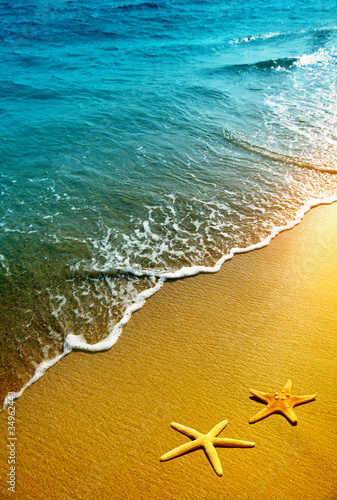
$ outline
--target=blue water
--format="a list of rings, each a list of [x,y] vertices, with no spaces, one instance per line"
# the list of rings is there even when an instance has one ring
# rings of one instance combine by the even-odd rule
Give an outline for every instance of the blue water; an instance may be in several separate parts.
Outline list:
[[[162,284],[164,275],[182,275],[197,266],[213,266],[234,247],[244,248],[266,239],[276,226],[287,225],[305,204],[337,195],[336,159],[337,147],[337,2],[320,0],[170,1],[165,2],[66,0],[0,0],[0,106],[1,120],[0,193],[0,295],[1,395],[22,389],[40,364],[64,352],[65,340],[76,334],[80,345],[94,345],[121,332],[116,328],[131,304],[141,303],[139,293]]]

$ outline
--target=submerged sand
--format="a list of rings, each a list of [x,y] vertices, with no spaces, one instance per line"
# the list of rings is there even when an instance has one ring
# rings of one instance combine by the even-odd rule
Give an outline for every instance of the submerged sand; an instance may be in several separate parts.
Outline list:
[[[141,310],[134,314],[116,345],[109,352],[97,354],[72,353],[51,369],[16,402],[16,494],[6,491],[7,457],[7,410],[0,417],[1,497],[26,500],[167,499],[292,499],[337,500],[337,204],[313,208],[299,226],[278,236],[268,247],[235,257],[215,275],[203,275],[166,284]],[[174,421],[206,433],[216,424],[226,419],[230,422],[220,436],[257,442],[254,449],[217,448],[224,473],[221,478],[216,475],[202,449],[164,463],[159,461],[160,456],[190,439],[170,428],[170,422]],[[251,425],[247,421],[264,406],[248,396],[250,387],[267,392],[281,389],[289,379],[293,380],[293,393],[301,395],[317,393],[317,400],[295,408],[299,423],[294,427],[281,415],[275,415]]]

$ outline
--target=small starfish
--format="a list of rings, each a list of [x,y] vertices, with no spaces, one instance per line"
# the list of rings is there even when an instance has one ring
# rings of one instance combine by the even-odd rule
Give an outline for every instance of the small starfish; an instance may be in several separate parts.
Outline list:
[[[228,422],[227,420],[221,422],[214,427],[206,434],[202,434],[195,430],[177,423],[172,422],[171,426],[175,429],[194,440],[194,441],[186,443],[163,455],[160,459],[160,461],[166,461],[202,447],[204,449],[207,456],[215,471],[220,476],[224,475],[219,458],[215,449],[214,446],[229,447],[239,447],[241,448],[254,447],[255,443],[251,442],[217,437],[226,426]]]
[[[297,418],[293,408],[298,405],[312,401],[316,398],[316,394],[304,396],[295,396],[291,394],[291,389],[292,383],[290,379],[280,392],[270,393],[265,393],[250,389],[250,393],[263,402],[267,403],[267,406],[249,420],[250,423],[254,423],[274,413],[281,413],[289,419],[292,424],[297,423]]]

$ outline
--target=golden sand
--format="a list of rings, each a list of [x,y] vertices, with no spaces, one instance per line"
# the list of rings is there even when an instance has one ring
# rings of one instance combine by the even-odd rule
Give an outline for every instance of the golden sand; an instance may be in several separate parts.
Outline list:
[[[1,413],[0,424],[1,445],[0,450],[0,497],[24,500],[62,500],[215,499],[337,500],[337,204],[313,209],[299,226],[279,236],[266,248],[237,256],[214,275],[203,275],[166,284],[141,310],[134,314],[116,345],[109,352],[97,354],[72,353],[51,369],[16,402],[16,494],[6,491],[5,477],[8,472],[6,440],[8,411]],[[172,420],[205,433],[224,419],[228,420],[228,437],[256,442],[252,449],[216,448],[223,470],[223,477],[216,476],[202,449],[165,462],[159,462],[163,454],[189,440],[169,427]],[[292,379],[295,394],[317,394],[316,401],[296,407],[298,422],[294,427],[283,415],[275,414],[250,426],[249,419],[261,409],[261,404],[250,397],[249,388],[254,387],[269,392],[282,387],[287,379]]]

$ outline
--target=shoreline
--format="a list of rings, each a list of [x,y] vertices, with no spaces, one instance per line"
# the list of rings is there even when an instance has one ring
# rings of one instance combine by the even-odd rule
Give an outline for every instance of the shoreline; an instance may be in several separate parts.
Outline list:
[[[253,252],[239,254],[213,275],[199,274],[193,278],[169,282],[147,302],[146,306],[133,315],[112,350],[91,355],[77,351],[61,360],[15,402],[17,423],[17,467],[16,499],[94,499],[98,494],[104,499],[243,499],[258,500],[266,497],[282,499],[334,499],[336,491],[337,441],[335,432],[337,388],[336,336],[337,312],[336,278],[337,274],[337,203],[326,207],[320,206],[310,211],[301,224],[273,239],[269,245]],[[244,450],[216,448],[225,473],[221,479],[215,473],[201,449],[165,463],[159,463],[160,456],[189,439],[170,428],[170,422],[175,421],[205,433],[223,419],[229,420],[222,437],[256,442],[255,448]],[[250,398],[249,388],[267,392],[281,389],[290,377],[293,383],[293,393],[299,395],[317,393],[316,401],[297,407],[298,425],[293,427],[282,415],[273,415],[250,426],[248,420],[263,407]],[[6,498],[11,498],[11,492],[5,492],[3,479],[8,472],[5,444],[7,424],[7,410],[0,417],[1,449],[1,488]]]
[[[232,248],[228,254],[222,256],[212,267],[202,266],[197,266],[186,268],[182,268],[177,271],[164,273],[158,276],[146,273],[140,273],[129,268],[128,271],[137,276],[142,276],[147,275],[157,277],[161,280],[153,287],[139,293],[135,302],[128,306],[122,318],[112,329],[110,334],[103,340],[95,344],[89,344],[80,336],[69,333],[65,339],[63,352],[51,360],[42,361],[36,370],[33,376],[14,397],[18,399],[28,387],[37,382],[46,372],[50,368],[60,361],[63,357],[77,350],[95,353],[110,350],[118,340],[125,326],[130,320],[133,313],[137,311],[145,305],[147,300],[153,295],[158,292],[167,280],[176,280],[188,277],[196,276],[201,273],[204,274],[213,274],[218,272],[226,262],[230,260],[237,255],[254,251],[268,246],[273,239],[283,232],[288,231],[302,222],[306,214],[311,210],[319,206],[329,205],[337,202],[337,196],[333,196],[325,199],[315,199],[311,200],[302,206],[298,211],[294,219],[289,222],[286,226],[276,226],[268,237],[257,243],[244,248]],[[11,399],[8,394],[3,401],[2,412],[6,407]],[[107,272],[110,270],[102,270],[101,272]]]

